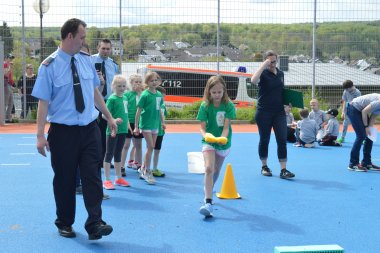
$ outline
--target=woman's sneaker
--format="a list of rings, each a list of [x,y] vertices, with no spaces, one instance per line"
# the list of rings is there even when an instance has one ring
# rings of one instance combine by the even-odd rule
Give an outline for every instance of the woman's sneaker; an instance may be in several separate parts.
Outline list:
[[[345,137],[342,137],[338,138],[337,142],[341,144],[342,143],[344,143],[345,139]]]
[[[272,173],[268,166],[264,165],[265,166],[262,166],[261,174],[264,176],[266,176],[271,177],[272,175]]]
[[[364,166],[362,164],[362,167],[364,167],[368,170],[376,171],[380,171],[380,167],[373,164],[371,164]]]
[[[204,205],[200,207],[199,212],[199,213],[203,215],[207,218],[212,217],[213,215],[213,208],[211,204],[209,203],[205,203]]]
[[[291,172],[286,169],[282,169],[280,174],[280,178],[285,179],[287,179],[295,177],[295,174]]]
[[[360,165],[362,164],[357,164],[359,165],[349,165],[347,169],[352,171],[361,172],[367,172],[367,168],[362,166]]]

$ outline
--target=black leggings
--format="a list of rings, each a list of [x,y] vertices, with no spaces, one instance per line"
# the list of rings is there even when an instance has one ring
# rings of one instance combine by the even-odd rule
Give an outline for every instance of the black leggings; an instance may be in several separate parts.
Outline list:
[[[106,136],[106,151],[104,159],[105,162],[110,163],[113,157],[116,164],[117,162],[121,162],[121,153],[125,142],[126,136],[126,134],[122,133],[124,134],[118,134],[117,133],[115,137],[112,137],[109,135]]]

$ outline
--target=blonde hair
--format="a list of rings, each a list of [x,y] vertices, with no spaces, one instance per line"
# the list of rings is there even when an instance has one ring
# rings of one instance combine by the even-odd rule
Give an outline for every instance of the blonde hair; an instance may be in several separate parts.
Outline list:
[[[133,74],[129,76],[129,81],[128,88],[131,90],[133,90],[132,83],[132,81],[136,79],[141,79],[142,81],[142,76],[138,74]]]
[[[127,81],[125,77],[123,75],[119,74],[117,75],[115,75],[112,82],[112,91],[115,92],[116,90],[117,85],[122,84],[127,85]]]
[[[316,99],[312,99],[311,98],[310,103],[314,103],[318,104],[318,100]]]
[[[222,103],[228,103],[230,100],[227,93],[226,84],[224,80],[221,76],[211,76],[208,80],[204,91],[203,100],[208,105],[212,102],[210,90],[216,85],[219,84],[221,84],[223,88],[223,92]]]

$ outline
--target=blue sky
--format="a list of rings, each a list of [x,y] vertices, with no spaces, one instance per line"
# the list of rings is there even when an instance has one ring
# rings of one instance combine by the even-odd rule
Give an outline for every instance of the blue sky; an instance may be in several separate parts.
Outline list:
[[[217,23],[217,0],[122,0],[122,25],[154,24],[161,23]],[[221,22],[228,23],[296,23],[313,22],[313,16],[314,0],[220,0],[221,14]],[[90,26],[106,27],[119,26],[120,21],[119,0],[50,0],[50,9],[43,17],[44,26],[61,26],[64,21],[72,17],[82,18]],[[338,21],[357,21],[380,20],[380,0],[317,0],[317,22]],[[1,0],[0,20],[5,20],[11,26],[20,26],[22,21],[21,16],[21,1]],[[35,0],[25,0],[25,26],[39,26],[39,16],[34,10],[32,6]]]

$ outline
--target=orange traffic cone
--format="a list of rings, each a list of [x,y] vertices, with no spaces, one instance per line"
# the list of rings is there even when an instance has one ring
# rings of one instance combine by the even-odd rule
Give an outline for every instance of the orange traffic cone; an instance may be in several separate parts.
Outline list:
[[[232,167],[230,163],[227,164],[227,165],[225,174],[220,193],[216,193],[216,195],[218,198],[227,199],[236,199],[241,198],[241,197],[237,191],[236,187],[232,170]]]

